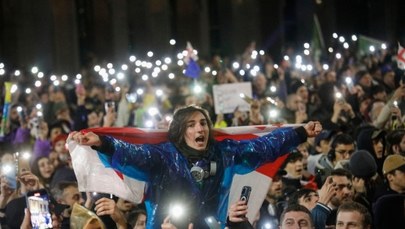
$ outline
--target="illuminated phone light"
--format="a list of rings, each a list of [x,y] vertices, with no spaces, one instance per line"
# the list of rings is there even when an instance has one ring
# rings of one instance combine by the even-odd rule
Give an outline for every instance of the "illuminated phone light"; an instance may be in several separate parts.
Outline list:
[[[264,50],[260,50],[259,53],[261,56],[265,55],[265,51]]]
[[[42,81],[36,80],[34,84],[35,87],[41,87],[42,83],[40,82]]]
[[[323,70],[325,70],[325,71],[329,69],[329,65],[327,64],[323,64],[322,68],[323,66]]]
[[[28,152],[23,152],[21,156],[24,160],[27,160],[31,158],[31,154]]]
[[[20,76],[21,75],[21,71],[19,70],[15,70],[14,75],[16,76]]]
[[[352,84],[352,78],[350,77],[346,77],[345,80],[346,84]]]
[[[169,79],[174,79],[175,77],[176,76],[172,73],[169,73],[168,76]]]
[[[80,79],[78,80],[82,79],[82,75],[80,74],[76,74],[75,78],[76,76],[76,79]]]
[[[128,65],[124,64],[122,66],[121,64],[121,68],[124,72],[125,71],[128,69]]]
[[[302,84],[305,84],[305,82],[306,84],[305,79],[301,78],[301,80],[300,80]]]
[[[26,94],[30,94],[32,92],[30,88],[26,88],[25,92]]]
[[[39,70],[37,69],[39,68],[35,66],[31,68],[31,72],[34,74],[36,74]]]
[[[245,75],[245,72],[242,68],[239,72],[240,75],[243,76]]]
[[[141,66],[142,65],[142,61],[140,60],[136,60],[135,65],[137,66]]]
[[[170,39],[169,42],[170,45],[174,46],[176,44],[176,40],[174,39]]]
[[[166,57],[164,60],[165,63],[167,64],[171,64],[172,62],[172,61],[170,57]]]
[[[115,89],[116,92],[120,92],[121,91],[121,87],[117,86]]]
[[[108,63],[107,66],[108,70],[109,69],[113,68],[113,64],[112,63]]]
[[[309,64],[309,65],[306,66],[307,70],[308,71],[312,71],[313,70],[313,66]]]
[[[274,110],[270,110],[269,115],[271,118],[276,118],[277,117],[279,112],[277,111],[279,110],[272,109]]]
[[[307,69],[308,68],[304,65],[301,65],[301,71],[306,71]]]
[[[304,43],[303,47],[306,49],[309,49],[310,47],[309,43]]]
[[[0,75],[4,75],[5,73],[5,71],[2,67],[0,70]]]
[[[77,85],[81,84],[81,80],[79,79],[75,79],[74,82],[75,85]]]
[[[338,34],[337,33],[333,33],[332,36],[332,37],[336,39],[337,37],[338,39]]]
[[[351,37],[352,41],[357,41],[357,36],[356,35],[352,35]]]
[[[129,61],[131,62],[135,62],[136,60],[136,56],[132,55],[129,57]]]
[[[156,72],[154,72],[150,75],[154,78],[157,78],[158,77],[158,73]]]
[[[35,106],[37,110],[41,110],[42,108],[42,104],[41,103],[37,103],[39,104],[35,104],[37,105]]]
[[[278,91],[277,90],[276,86],[271,86],[270,89],[270,91],[274,93],[274,92]]]
[[[148,57],[153,57],[154,53],[152,51],[148,51],[147,54]]]
[[[22,112],[23,108],[20,106],[19,106],[16,108],[17,112]]]
[[[342,93],[338,92],[336,92],[335,95],[336,99],[341,99],[343,97]]]
[[[382,44],[381,45],[381,49],[386,50],[387,49],[387,45],[384,43]]]
[[[157,89],[155,93],[157,97],[158,96],[159,97],[163,95],[163,90],[161,89]]]
[[[153,72],[155,72],[159,73],[161,70],[159,67],[155,67],[153,70]]]
[[[337,58],[335,59],[341,59],[341,57],[342,57],[340,53],[336,53],[335,57]]]
[[[15,93],[18,89],[18,86],[15,84],[14,83],[11,87],[10,91],[11,93]]]
[[[60,81],[59,80],[55,80],[53,83],[54,86],[59,86],[60,85]]]
[[[110,75],[114,75],[116,71],[114,70],[116,69],[110,68],[108,71],[108,72]]]
[[[207,74],[208,73],[211,71],[211,68],[207,66],[207,67],[204,68],[204,70]]]
[[[142,95],[144,92],[144,90],[140,88],[139,89],[138,88],[136,92],[138,95]]]
[[[177,55],[177,59],[183,59],[185,55],[182,54],[184,53],[178,53]],[[187,56],[187,53],[186,54]]]
[[[50,78],[51,81],[55,81],[57,78],[57,76],[55,75],[51,75]]]
[[[290,57],[289,59],[289,56],[286,55],[282,58],[286,61],[289,61]]]
[[[339,37],[339,42],[344,43],[345,42],[345,38],[342,36]]]
[[[193,92],[197,94],[201,93],[202,91],[202,87],[199,85],[195,85],[193,89]]]
[[[170,209],[170,214],[173,218],[177,219],[181,218],[184,214],[184,210],[183,206],[179,204],[177,204],[173,205]]]
[[[94,66],[93,70],[96,72],[98,72],[102,69],[101,68],[99,65],[95,65],[97,66]]]
[[[370,52],[374,52],[375,50],[375,48],[372,44],[370,47],[369,45],[369,50]]]
[[[108,82],[109,81],[108,74],[107,76],[105,75],[103,76],[102,77],[103,82]]]
[[[254,76],[255,78],[257,75],[257,71],[253,69],[251,70],[250,71],[250,75]]]
[[[334,51],[335,50],[331,47],[329,47],[328,50],[329,53],[333,53]]]
[[[1,69],[5,67],[4,63],[0,63],[0,67]]]
[[[115,85],[117,82],[117,80],[115,79],[111,79],[109,82],[110,85]]]
[[[166,115],[165,118],[166,121],[169,122],[174,118],[170,115]]]
[[[307,49],[304,50],[304,55],[308,56],[309,54],[310,56],[310,51]]]
[[[295,57],[295,61],[298,63],[302,63],[302,56],[298,55]]]
[[[43,115],[42,111],[37,111],[37,116],[39,117],[43,117]]]
[[[147,81],[149,79],[148,75],[144,74],[143,76],[142,74],[142,79],[143,81]]]
[[[136,67],[134,71],[137,73],[140,73],[141,71],[141,70],[138,66],[137,69]]]
[[[122,80],[125,79],[125,74],[121,72],[117,73],[117,78],[118,80]]]
[[[242,98],[245,98],[245,94],[244,93],[240,93],[239,97],[240,95],[240,98],[244,99]]]
[[[276,64],[273,65],[274,69],[278,69],[280,67]]]
[[[246,64],[245,67],[246,69],[250,69],[251,68],[250,64]]]
[[[215,70],[214,70],[210,73],[214,76],[215,76],[219,73]]]
[[[68,80],[68,76],[66,75],[62,75],[61,78],[62,81],[67,81]]]
[[[347,49],[349,48],[349,45],[346,41],[343,45],[344,48]]]
[[[256,64],[253,68],[254,71],[259,72],[260,71],[260,67],[257,65]]]
[[[147,128],[151,128],[155,125],[154,124],[152,120],[146,120],[145,123],[145,127]]]
[[[168,65],[164,64],[161,66],[161,70],[165,71],[168,70]]]
[[[11,165],[6,164],[2,166],[2,173],[5,174],[10,174],[14,169],[12,165]]]
[[[178,66],[183,66],[184,64],[185,63],[181,60],[178,60],[177,63]]]
[[[96,192],[93,192],[92,195],[95,196],[99,193]]]
[[[396,107],[398,107],[398,101],[394,100],[396,101],[393,101],[393,105]]]
[[[238,62],[233,62],[232,67],[235,69],[239,69],[240,65]]]
[[[159,60],[156,60],[155,63],[155,65],[159,66],[163,63]]]

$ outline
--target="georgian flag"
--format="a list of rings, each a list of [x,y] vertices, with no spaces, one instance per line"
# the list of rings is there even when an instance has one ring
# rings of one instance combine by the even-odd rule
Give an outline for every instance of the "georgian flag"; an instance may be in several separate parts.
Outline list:
[[[146,183],[124,175],[108,166],[103,154],[99,153],[87,146],[78,145],[75,141],[68,142],[68,148],[72,157],[73,166],[78,182],[79,190],[83,192],[94,192],[109,193],[129,201],[140,204],[143,200]],[[271,184],[272,178],[277,172],[284,161],[288,154],[286,154],[275,161],[262,166],[249,174],[241,175],[236,174],[233,179],[228,200],[228,206],[237,201],[241,193],[242,187],[246,185],[251,186],[252,190],[248,205],[249,211],[247,216],[252,223],[256,216]],[[155,144],[167,141],[167,130],[158,130],[134,128],[96,128],[86,130],[101,135],[108,135],[127,142],[138,144]],[[217,140],[230,139],[239,140],[250,139],[267,134],[277,128],[281,127],[281,125],[258,125],[257,126],[230,127],[218,129],[214,129],[214,135]],[[284,127],[296,127],[299,125],[282,125]]]
[[[397,62],[398,68],[402,70],[405,70],[405,50],[400,44],[399,42],[398,44],[399,48],[398,46]]]

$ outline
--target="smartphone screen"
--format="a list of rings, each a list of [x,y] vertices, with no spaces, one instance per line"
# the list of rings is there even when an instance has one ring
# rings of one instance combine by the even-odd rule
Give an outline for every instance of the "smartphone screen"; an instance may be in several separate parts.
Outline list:
[[[31,191],[26,194],[26,198],[27,206],[30,212],[31,216],[31,224],[33,229],[52,228],[52,221],[51,214],[49,208],[50,198],[46,190],[45,189],[41,189],[39,190]]]
[[[29,153],[24,153],[24,154],[19,156],[18,159],[18,175],[20,176],[23,171],[28,171],[32,170],[30,169],[30,165],[29,160],[30,160],[29,155],[27,155],[29,156],[25,155]]]
[[[17,175],[15,163],[6,163],[2,165],[2,173],[6,179],[9,187],[11,189],[17,189]]]
[[[248,203],[251,191],[251,187],[249,186],[243,186],[241,193],[240,200],[245,201],[246,201],[246,205]]]

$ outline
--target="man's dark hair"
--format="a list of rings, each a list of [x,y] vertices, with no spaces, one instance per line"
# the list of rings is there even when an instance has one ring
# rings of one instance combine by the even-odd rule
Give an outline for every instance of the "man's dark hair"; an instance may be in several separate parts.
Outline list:
[[[170,124],[168,132],[168,137],[169,141],[173,142],[176,146],[183,146],[186,144],[185,141],[184,136],[186,132],[187,128],[187,123],[188,119],[192,116],[193,113],[198,112],[199,112],[204,115],[205,119],[206,119],[209,130],[209,141],[213,141],[212,124],[212,122],[206,110],[200,107],[193,105],[191,105],[186,107],[180,108],[174,112],[173,118]]]
[[[311,212],[305,207],[301,205],[297,204],[291,204],[293,205],[288,205],[283,211],[280,217],[280,225],[281,225],[284,219],[286,213],[291,212],[302,212],[307,214],[309,219],[312,226],[314,225],[311,215]]]
[[[372,225],[372,218],[370,213],[366,207],[359,203],[355,202],[346,202],[339,206],[337,213],[338,216],[340,212],[352,212],[356,211],[360,213],[361,214],[363,218],[362,221],[363,227],[367,226]]]
[[[347,177],[350,181],[352,178],[352,174],[347,170],[342,168],[338,168],[331,171],[331,176],[343,176]]]

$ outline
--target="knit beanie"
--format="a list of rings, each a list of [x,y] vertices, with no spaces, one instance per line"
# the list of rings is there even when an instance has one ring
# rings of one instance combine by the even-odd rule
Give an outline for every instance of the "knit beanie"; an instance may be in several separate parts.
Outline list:
[[[349,163],[349,168],[353,176],[360,178],[370,178],[376,174],[377,170],[377,165],[374,159],[370,153],[368,151],[364,150],[358,150],[351,155]]]

